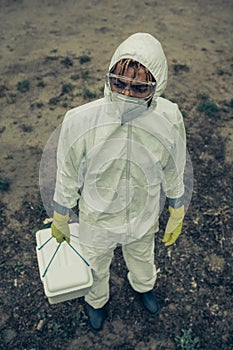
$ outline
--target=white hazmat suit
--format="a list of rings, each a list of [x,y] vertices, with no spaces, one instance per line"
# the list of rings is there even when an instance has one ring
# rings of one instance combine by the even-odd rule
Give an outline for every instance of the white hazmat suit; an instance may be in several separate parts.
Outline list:
[[[177,105],[161,97],[167,83],[167,62],[160,44],[152,35],[144,33],[136,33],[123,42],[114,53],[108,71],[121,59],[130,58],[141,63],[151,72],[157,83],[151,106],[146,109],[139,105],[134,108],[126,102],[119,103],[112,99],[112,94],[107,83],[105,87],[105,97],[77,108],[68,111],[62,125],[57,154],[57,177],[54,198],[56,208],[62,215],[65,208],[73,208],[79,202],[79,237],[84,246],[85,257],[89,262],[93,271],[94,283],[85,300],[95,308],[101,308],[109,299],[109,268],[116,243],[123,244],[123,254],[129,271],[128,278],[131,285],[137,292],[144,292],[152,289],[156,279],[156,269],[154,263],[154,234],[158,229],[158,220],[160,212],[161,187],[175,207],[184,193],[183,176],[186,156],[185,131],[182,116]]]

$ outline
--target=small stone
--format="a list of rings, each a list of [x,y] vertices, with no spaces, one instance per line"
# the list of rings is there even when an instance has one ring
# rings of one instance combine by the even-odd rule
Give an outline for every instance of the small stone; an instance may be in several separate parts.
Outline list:
[[[36,330],[37,329],[39,331],[41,331],[43,327],[44,323],[44,320],[42,319],[38,322]]]

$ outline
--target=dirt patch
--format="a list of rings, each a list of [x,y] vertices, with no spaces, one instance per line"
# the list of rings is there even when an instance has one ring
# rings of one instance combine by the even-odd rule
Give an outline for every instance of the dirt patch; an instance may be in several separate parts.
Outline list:
[[[172,0],[168,2],[149,1],[83,1],[46,1],[13,0],[1,1],[0,22],[1,33],[0,128],[1,145],[0,180],[1,270],[0,349],[80,349],[176,350],[186,337],[191,345],[185,349],[228,350],[232,345],[232,211],[233,200],[232,179],[232,106],[232,6],[228,0],[200,1]],[[156,290],[161,306],[161,313],[155,318],[147,314],[140,305],[126,278],[127,270],[122,257],[121,249],[117,248],[111,268],[111,297],[108,307],[108,317],[103,331],[94,335],[88,328],[84,302],[82,298],[50,306],[44,294],[38,271],[35,250],[35,232],[42,227],[47,214],[44,209],[39,194],[38,174],[41,155],[48,139],[61,122],[66,110],[103,96],[104,73],[115,47],[129,35],[137,31],[150,32],[162,42],[169,62],[169,83],[165,96],[178,103],[183,113],[187,134],[188,147],[194,171],[194,187],[192,200],[184,222],[183,234],[175,246],[166,250],[161,242],[167,218],[166,210],[162,215],[160,231],[156,236],[155,256],[157,265],[160,269]]]

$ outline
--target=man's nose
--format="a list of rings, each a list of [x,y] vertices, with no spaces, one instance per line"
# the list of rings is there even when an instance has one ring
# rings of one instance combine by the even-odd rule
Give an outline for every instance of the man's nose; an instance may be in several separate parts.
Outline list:
[[[129,96],[130,94],[130,90],[128,88],[124,90],[124,95]]]
[[[125,96],[129,96],[131,94],[130,90],[131,91],[129,86],[127,86],[122,90],[122,94],[127,95]]]

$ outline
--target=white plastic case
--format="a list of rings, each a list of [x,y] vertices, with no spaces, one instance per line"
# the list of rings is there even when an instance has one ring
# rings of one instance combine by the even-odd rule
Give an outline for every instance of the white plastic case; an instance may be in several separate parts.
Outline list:
[[[40,275],[44,288],[45,294],[48,298],[48,301],[53,304],[83,296],[88,293],[89,289],[93,283],[93,279],[90,267],[84,262],[80,256],[78,256],[77,252],[83,256],[78,237],[78,223],[73,223],[68,226],[70,226],[71,238],[70,243],[76,251],[76,253],[66,242],[62,242],[50,265],[46,273],[45,274],[46,269],[58,246],[58,244],[54,238],[50,239],[51,235],[51,228],[41,230],[36,233],[36,237],[37,247],[36,251]],[[43,245],[48,239],[49,241],[43,247]]]

